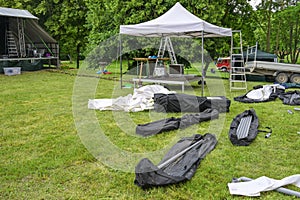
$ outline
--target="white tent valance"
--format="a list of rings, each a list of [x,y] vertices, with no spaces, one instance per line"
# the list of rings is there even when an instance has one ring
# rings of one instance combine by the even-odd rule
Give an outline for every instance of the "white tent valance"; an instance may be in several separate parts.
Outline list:
[[[149,37],[160,37],[164,36],[171,37],[189,37],[193,38],[210,37],[223,37],[232,35],[232,30],[229,28],[225,28],[214,25],[207,22],[199,18],[191,13],[187,10],[178,2],[164,14],[157,18],[143,23],[132,25],[120,25],[120,34]]]

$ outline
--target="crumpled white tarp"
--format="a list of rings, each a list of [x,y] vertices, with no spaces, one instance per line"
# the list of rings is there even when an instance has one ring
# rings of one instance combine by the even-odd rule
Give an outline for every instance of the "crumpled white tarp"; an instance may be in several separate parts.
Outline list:
[[[146,110],[153,109],[154,102],[153,99],[155,93],[161,93],[166,94],[177,93],[173,91],[170,91],[164,87],[160,85],[149,85],[134,89],[134,90],[133,94],[129,94],[126,96],[122,97],[122,96],[115,99],[89,99],[88,104],[88,108],[90,109],[105,110],[117,110],[129,112],[136,112]]]
[[[265,176],[263,176],[251,181],[234,183],[228,183],[230,194],[236,195],[251,196],[260,196],[260,192],[269,191],[274,190],[280,187],[287,185],[292,184],[300,188],[300,174],[296,174],[296,175],[289,176],[280,180],[276,180]]]
[[[285,89],[284,87],[278,84],[275,84],[271,85],[265,85],[261,88],[249,91],[246,96],[251,99],[257,100],[261,100],[261,101],[269,99],[270,96],[273,91],[277,89]]]

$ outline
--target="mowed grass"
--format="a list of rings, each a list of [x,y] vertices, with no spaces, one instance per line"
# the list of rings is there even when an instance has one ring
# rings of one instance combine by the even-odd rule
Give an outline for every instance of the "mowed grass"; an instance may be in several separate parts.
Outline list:
[[[95,115],[106,138],[122,151],[134,153],[156,152],[161,149],[168,149],[178,138],[195,134],[215,133],[218,140],[217,146],[201,163],[194,177],[189,181],[180,184],[143,190],[134,185],[134,168],[129,171],[125,171],[108,166],[97,159],[87,150],[83,136],[79,133],[73,113],[72,100],[74,96],[74,86],[79,77],[68,75],[75,74],[75,70],[67,70],[63,73],[44,70],[35,72],[26,72],[16,76],[8,76],[0,75],[1,93],[0,134],[0,199],[252,199],[250,198],[230,195],[227,185],[233,177],[245,176],[251,178],[266,176],[277,179],[299,173],[299,155],[300,145],[299,124],[300,112],[295,110],[294,114],[288,114],[287,109],[293,110],[293,106],[283,105],[279,99],[273,102],[250,104],[246,104],[233,101],[233,97],[243,94],[246,91],[229,92],[229,85],[227,80],[220,80],[224,88],[220,87],[220,82],[216,85],[217,79],[207,80],[212,87],[205,86],[205,96],[223,94],[231,100],[230,112],[221,114],[219,121],[205,122],[181,131],[171,131],[147,138],[138,137],[134,135],[134,125],[140,123],[146,123],[162,117],[180,117],[182,113],[161,115],[152,111],[132,113],[87,110],[88,99],[95,98],[109,98],[132,93],[133,89],[118,90],[119,80],[104,78],[106,75],[99,75],[100,79],[93,77],[81,77],[83,82],[91,82],[91,89],[93,83],[97,83],[95,94],[86,97],[86,113]],[[270,138],[264,139],[264,133],[259,133],[255,141],[248,147],[238,147],[231,144],[228,138],[228,132],[231,121],[238,114],[249,108],[254,108],[259,118],[261,130],[266,126],[272,127],[273,132]],[[296,198],[273,191],[262,193],[261,199],[294,199]],[[201,88],[196,84],[186,88],[186,93],[200,95]],[[270,83],[258,82],[248,82],[249,89],[256,85]],[[126,163],[126,159],[113,160],[118,166]],[[179,86],[169,87],[180,92]],[[105,77],[118,77],[117,73]],[[160,157],[156,157],[153,162],[157,163]],[[300,190],[292,185],[289,189]],[[130,125],[125,126],[127,120]],[[103,148],[99,143],[99,149]],[[96,135],[91,133],[91,137]]]

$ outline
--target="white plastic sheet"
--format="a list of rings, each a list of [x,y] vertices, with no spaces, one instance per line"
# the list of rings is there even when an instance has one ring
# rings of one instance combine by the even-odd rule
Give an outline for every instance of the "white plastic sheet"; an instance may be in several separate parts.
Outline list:
[[[280,180],[276,180],[265,176],[263,176],[254,180],[246,182],[230,183],[228,183],[230,194],[236,195],[251,196],[260,196],[260,192],[275,190],[276,189],[286,185],[292,184],[300,188],[300,174],[296,174],[296,175],[289,176]]]
[[[88,102],[88,109],[107,110],[117,110],[129,112],[136,112],[146,110],[153,109],[154,102],[153,99],[155,93],[161,93],[166,94],[177,93],[173,91],[170,91],[162,86],[158,85],[148,85],[140,88],[134,89],[134,93],[123,97],[122,96],[115,99],[90,99]]]
[[[279,89],[285,89],[284,87],[278,84],[274,84],[272,85],[265,85],[261,88],[250,91],[246,96],[251,99],[264,101],[265,100],[269,99],[270,96],[274,90]]]

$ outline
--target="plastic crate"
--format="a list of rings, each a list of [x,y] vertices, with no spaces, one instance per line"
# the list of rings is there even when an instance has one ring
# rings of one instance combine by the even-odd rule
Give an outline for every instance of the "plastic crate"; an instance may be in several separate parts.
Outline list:
[[[169,73],[172,74],[184,74],[184,68],[183,64],[170,64],[169,67]]]
[[[3,68],[4,70],[4,74],[9,76],[13,75],[17,75],[21,74],[21,67],[11,67],[9,68]]]

